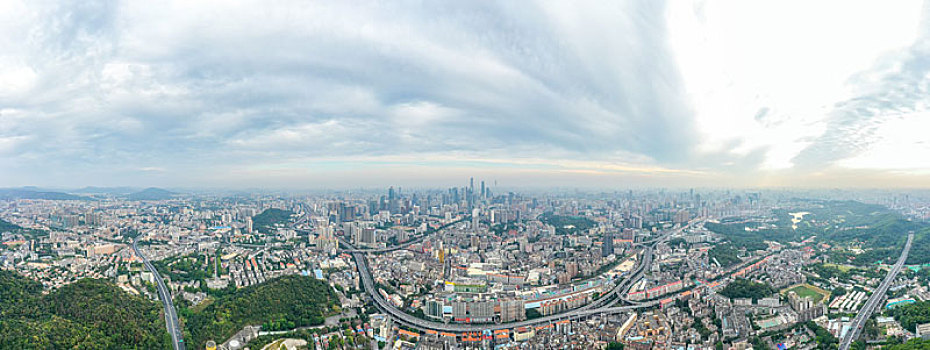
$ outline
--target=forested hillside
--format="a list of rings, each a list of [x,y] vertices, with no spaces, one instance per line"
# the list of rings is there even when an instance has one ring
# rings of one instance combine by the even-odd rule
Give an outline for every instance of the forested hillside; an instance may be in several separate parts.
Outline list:
[[[101,280],[85,279],[63,287],[46,295],[41,294],[42,287],[39,283],[9,271],[0,271],[0,342],[5,348],[18,349],[170,349],[160,304],[127,293],[111,283]]]
[[[275,225],[286,225],[290,220],[290,218],[294,213],[290,211],[274,208],[270,208],[253,217],[252,216],[254,230],[264,233],[272,233]]]
[[[189,334],[187,342],[195,348],[202,348],[207,339],[221,342],[227,339],[246,325],[264,325],[263,330],[276,329],[291,329],[297,327],[322,324],[326,316],[337,311],[338,298],[330,286],[320,281],[306,276],[291,275],[278,278],[265,283],[241,289],[234,293],[219,298],[202,310],[195,312],[190,309],[185,309],[180,312],[185,328]]]
[[[833,257],[839,262],[860,265],[865,265],[888,261],[897,257],[903,247],[908,232],[912,231],[916,233],[915,240],[908,258],[907,264],[921,264],[930,262],[930,226],[927,222],[913,221],[880,205],[868,204],[852,201],[818,201],[812,200],[792,210],[775,210],[774,219],[767,222],[756,221],[733,223],[724,222],[720,223],[709,222],[704,225],[707,229],[721,235],[735,246],[744,247],[751,250],[764,248],[763,240],[769,240],[783,243],[815,237],[817,241],[835,245],[855,245],[867,250],[863,253],[851,254],[834,253]],[[792,228],[791,211],[808,213]]]

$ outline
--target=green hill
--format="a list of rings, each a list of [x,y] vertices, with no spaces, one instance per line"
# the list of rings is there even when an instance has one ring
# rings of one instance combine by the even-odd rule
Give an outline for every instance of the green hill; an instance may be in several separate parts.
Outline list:
[[[5,189],[0,189],[0,199],[6,200],[25,199],[63,200],[86,200],[90,198],[73,195],[67,193],[50,191],[40,191],[28,189],[7,188]]]
[[[915,231],[915,239],[907,261],[908,264],[922,264],[930,262],[930,223],[924,221],[912,220],[883,206],[852,201],[836,201],[806,200],[791,209],[774,210],[774,219],[762,228],[763,222],[716,223],[710,222],[704,224],[705,228],[722,236],[736,247],[744,247],[750,250],[765,249],[764,239],[784,243],[815,237],[817,241],[833,245],[846,246],[854,245],[863,248],[867,252],[859,254],[832,252],[831,259],[845,264],[864,265],[892,261],[898,257],[906,239],[908,232]],[[790,211],[808,212],[796,226],[792,226]]]
[[[294,212],[275,208],[269,208],[252,218],[254,230],[264,233],[271,233],[274,226],[277,224],[286,225],[289,221]]]
[[[8,232],[6,231],[13,232],[18,231],[23,229],[23,228],[17,225],[11,223],[2,219],[0,219],[0,232]]]
[[[173,199],[176,193],[162,189],[158,188],[148,188],[141,191],[132,193],[127,196],[128,200],[138,201],[149,200],[153,201]]]
[[[107,281],[85,279],[63,287],[46,295],[41,295],[42,287],[39,283],[9,271],[0,271],[0,342],[4,348],[31,349],[170,349],[170,344],[159,304],[127,293]]]
[[[719,294],[732,299],[739,298],[749,298],[756,300],[773,295],[777,291],[767,284],[754,282],[750,280],[738,278],[725,287],[719,291]]]
[[[307,276],[290,275],[271,280],[261,284],[244,288],[230,294],[220,297],[200,311],[193,311],[187,308],[180,311],[185,329],[189,335],[185,336],[192,348],[203,348],[205,342],[209,340],[221,342],[227,339],[247,325],[264,325],[262,330],[275,329],[291,329],[297,327],[322,324],[325,317],[338,311],[338,298],[332,288],[323,282]]]
[[[9,222],[2,219],[0,219],[0,233],[9,232],[26,236],[26,237],[35,238],[46,236],[48,235],[48,231],[36,229],[32,229],[24,228],[18,225]]]

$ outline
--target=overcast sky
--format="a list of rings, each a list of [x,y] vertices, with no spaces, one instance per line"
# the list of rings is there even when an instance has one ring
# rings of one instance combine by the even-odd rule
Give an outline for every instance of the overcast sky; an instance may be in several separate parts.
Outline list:
[[[0,187],[114,185],[185,187],[323,187],[463,184],[470,175],[507,185],[618,186],[783,186],[930,187],[930,19],[930,7],[919,1],[668,1],[414,1],[366,2],[344,1],[0,1]]]

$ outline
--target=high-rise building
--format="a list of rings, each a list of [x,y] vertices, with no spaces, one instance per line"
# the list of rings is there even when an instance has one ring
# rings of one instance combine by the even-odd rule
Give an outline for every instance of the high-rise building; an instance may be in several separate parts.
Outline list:
[[[433,318],[440,319],[443,317],[443,302],[440,300],[428,300],[426,303],[426,313],[425,311],[426,316]]]
[[[604,236],[602,248],[602,256],[605,257],[610,255],[613,254],[614,249],[613,242],[614,239],[613,234],[608,233]]]
[[[631,228],[625,228],[621,230],[621,235],[620,239],[624,241],[635,242],[635,230]]]
[[[566,264],[566,271],[569,277],[569,278],[573,278],[577,276],[578,272],[578,264],[574,262],[570,262]]]
[[[376,231],[374,227],[365,227],[360,230],[361,231],[360,236],[360,243],[365,244],[375,244],[377,239],[376,235]]]
[[[524,304],[522,300],[506,300],[500,300],[500,314],[501,322],[506,322],[521,321],[526,319],[525,309]]]

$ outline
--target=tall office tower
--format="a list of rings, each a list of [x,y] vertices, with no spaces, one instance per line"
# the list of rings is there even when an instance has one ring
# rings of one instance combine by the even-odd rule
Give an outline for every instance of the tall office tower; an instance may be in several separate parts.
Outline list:
[[[365,227],[360,230],[361,231],[360,236],[360,243],[367,244],[374,244],[377,240],[376,231],[374,227]]]
[[[474,178],[472,177],[470,178],[469,191],[472,193],[474,193]]]
[[[480,183],[480,195],[482,199],[486,198],[486,194],[485,181],[482,180]]]
[[[473,209],[472,212],[472,230],[477,231],[478,227],[479,215],[480,213],[478,209]]]
[[[612,234],[606,234],[604,240],[602,247],[602,257],[606,257],[613,253],[614,248],[613,247],[613,242],[614,238]]]
[[[347,238],[352,241],[353,244],[357,244],[361,243],[360,230],[357,223],[351,222],[345,222],[342,227]]]

